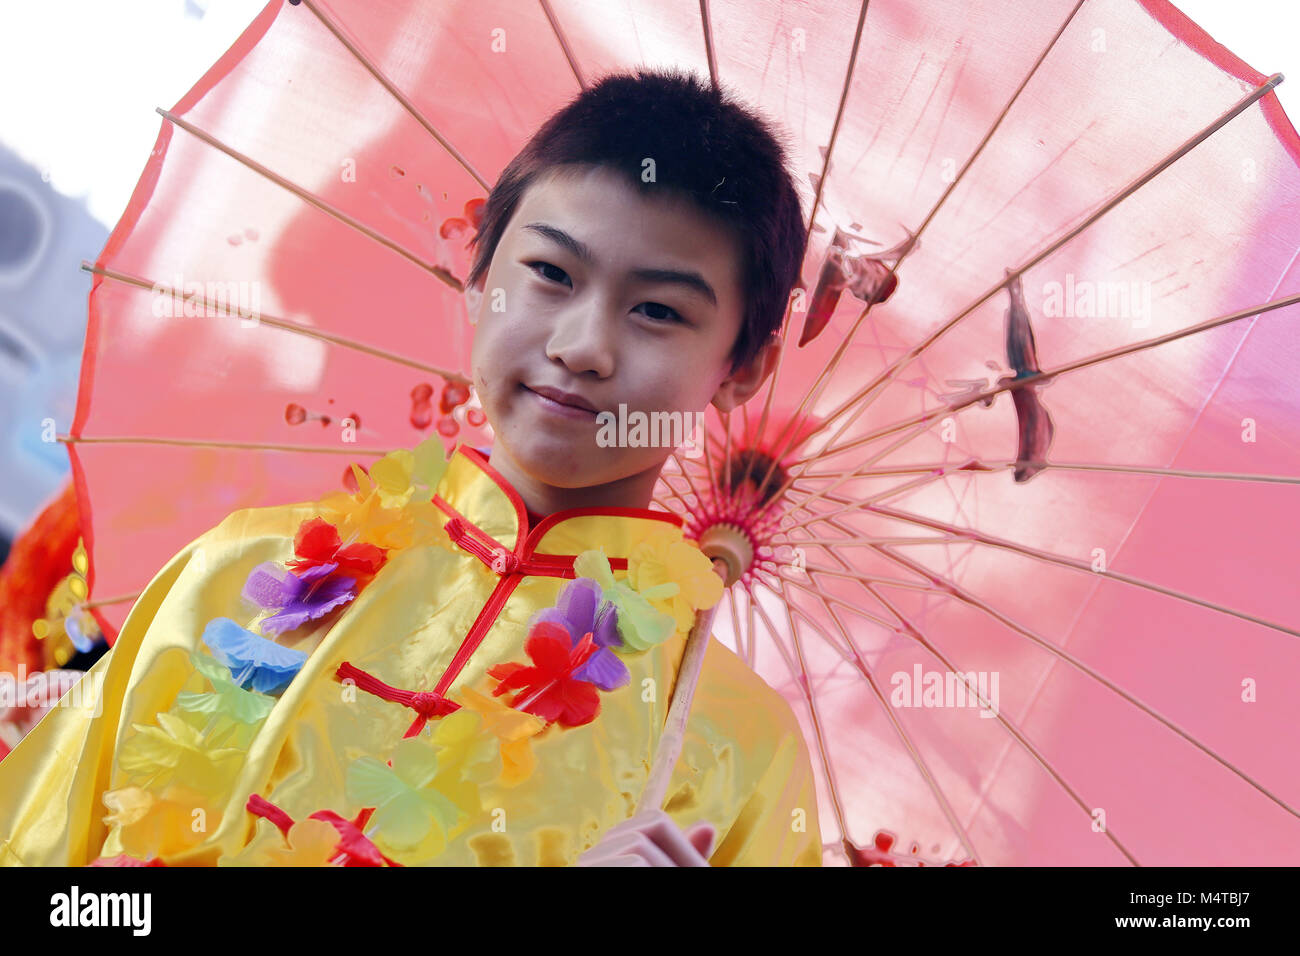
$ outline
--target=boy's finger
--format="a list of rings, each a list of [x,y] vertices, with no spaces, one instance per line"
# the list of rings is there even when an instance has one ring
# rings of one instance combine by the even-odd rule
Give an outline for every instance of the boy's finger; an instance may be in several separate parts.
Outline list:
[[[674,865],[681,867],[709,866],[709,864],[687,838],[681,829],[664,813],[661,819],[655,821],[645,832],[672,858]]]
[[[656,865],[695,866],[709,866],[707,858],[712,842],[716,837],[716,830],[707,822],[698,825],[691,833],[699,833],[702,844],[698,845],[686,835],[665,810],[657,809],[644,812],[617,824],[605,832],[601,842],[620,848],[627,845],[626,840],[644,836],[668,855],[670,862]]]
[[[716,837],[716,831],[712,824],[707,822],[701,822],[690,829],[686,835],[688,840],[698,853],[707,860],[711,853]]]
[[[605,830],[605,836],[608,836],[633,829],[641,829],[661,816],[667,818],[666,812],[651,810],[626,819]]]
[[[647,865],[659,867],[671,867],[679,865],[649,836],[643,832],[633,831],[607,838],[602,842],[605,846],[605,852],[614,856],[633,854],[646,858]]]

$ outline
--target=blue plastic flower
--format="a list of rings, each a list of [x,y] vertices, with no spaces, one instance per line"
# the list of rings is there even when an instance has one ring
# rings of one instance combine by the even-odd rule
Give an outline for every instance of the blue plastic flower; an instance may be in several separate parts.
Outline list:
[[[209,622],[201,638],[218,660],[229,668],[236,684],[245,689],[270,694],[278,693],[286,688],[307,660],[307,653],[281,646],[240,626],[231,619],[218,617]]]

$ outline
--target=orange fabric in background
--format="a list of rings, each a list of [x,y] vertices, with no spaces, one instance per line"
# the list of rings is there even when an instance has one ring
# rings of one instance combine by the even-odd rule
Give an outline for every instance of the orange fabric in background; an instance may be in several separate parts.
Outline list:
[[[46,647],[32,633],[32,622],[45,616],[46,603],[50,593],[72,570],[72,559],[80,534],[80,525],[73,483],[69,479],[58,495],[42,510],[35,520],[14,542],[8,558],[0,569],[0,671],[14,673],[21,667],[28,672],[43,670],[55,665],[46,656]]]

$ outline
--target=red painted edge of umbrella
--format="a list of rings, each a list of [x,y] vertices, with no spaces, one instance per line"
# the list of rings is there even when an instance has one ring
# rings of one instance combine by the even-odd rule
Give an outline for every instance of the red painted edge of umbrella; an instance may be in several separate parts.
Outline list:
[[[124,211],[96,259],[96,264],[101,265],[119,248],[134,229],[152,197],[173,132],[172,124],[164,119],[153,150]],[[241,62],[248,49],[257,43],[273,24],[283,5],[283,0],[271,0],[258,16],[188,92],[172,108],[171,113],[182,114],[189,110]],[[77,401],[69,436],[81,438],[88,415],[97,355],[96,339],[90,332],[96,324],[95,295],[105,277],[94,275],[88,298],[88,322],[78,386]],[[84,470],[74,443],[67,446],[76,494],[79,520],[88,560],[86,580],[89,593],[93,595],[96,571],[93,513]],[[115,643],[117,631],[95,607],[91,611],[110,647]]]
[[[1137,0],[1147,13],[1178,39],[1225,72],[1257,86],[1271,74],[1261,74],[1226,47],[1214,40],[1202,27],[1167,0]],[[1300,165],[1300,135],[1283,109],[1274,90],[1258,101],[1266,120],[1295,162]]]

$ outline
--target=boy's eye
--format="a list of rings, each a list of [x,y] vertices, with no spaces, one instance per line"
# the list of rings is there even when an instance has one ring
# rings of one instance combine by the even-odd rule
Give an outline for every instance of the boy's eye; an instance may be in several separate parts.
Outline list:
[[[647,317],[659,321],[667,321],[680,323],[685,321],[682,316],[672,309],[659,303],[649,302],[641,304],[638,308],[645,306],[651,309],[661,310],[667,314],[659,315],[655,315],[647,313]]]
[[[553,281],[562,282],[568,278],[567,274],[561,269],[549,263],[542,261],[536,261],[525,264],[536,272],[540,269],[548,269],[553,271],[554,275],[548,275],[545,273],[541,273],[543,277]]]
[[[651,302],[640,303],[639,308],[646,307],[650,310],[660,310],[658,315],[647,310],[647,317],[653,320],[661,322],[665,321],[677,323],[685,323],[685,318],[671,308],[659,303]],[[540,260],[525,263],[525,265],[549,281],[564,282],[570,278],[563,270],[550,263]],[[548,274],[545,270],[552,270]]]

